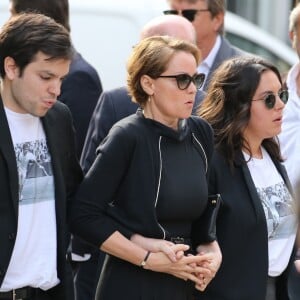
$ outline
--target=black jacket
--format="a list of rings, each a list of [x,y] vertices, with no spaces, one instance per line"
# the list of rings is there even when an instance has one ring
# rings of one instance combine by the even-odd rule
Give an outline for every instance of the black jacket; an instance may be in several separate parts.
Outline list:
[[[231,172],[228,163],[218,151],[215,151],[212,159],[209,186],[210,193],[220,193],[222,198],[222,204],[219,211],[217,222],[217,237],[223,256],[221,266],[215,277],[208,286],[204,293],[200,293],[197,299],[214,300],[265,300],[265,296],[267,284],[268,266],[268,236],[266,219],[262,204],[257,192],[249,170],[246,163],[235,163],[233,172]],[[273,160],[274,164],[291,192],[290,184],[284,167],[277,161]],[[242,153],[238,156],[243,159]]]
[[[76,157],[74,135],[72,124],[71,115],[68,109],[64,104],[57,102],[42,119],[42,123],[44,128],[48,147],[51,155],[55,189],[55,201],[57,228],[57,264],[58,276],[62,283],[58,286],[56,299],[73,300],[73,296],[67,292],[72,291],[72,280],[71,273],[68,273],[65,257],[70,235],[67,226],[67,212],[72,194],[74,192],[82,178],[82,173]],[[0,256],[0,286],[2,283],[11,258],[17,232],[18,216],[19,190],[17,165],[14,148],[2,100],[0,98],[0,187],[0,218],[1,222],[0,231],[0,243],[1,247]]]
[[[166,238],[166,234],[158,223],[156,216],[155,201],[159,190],[161,162],[160,157],[160,143],[166,136],[175,139],[181,139],[183,135],[190,134],[191,140],[203,159],[203,165],[198,167],[206,169],[211,157],[213,149],[213,139],[211,127],[204,121],[197,117],[189,117],[183,131],[179,133],[153,120],[144,118],[139,109],[137,114],[128,117],[115,124],[108,135],[98,149],[98,155],[90,170],[87,174],[76,195],[72,211],[72,232],[99,247],[113,232],[118,231],[128,237],[133,233],[138,233],[148,237],[159,238]],[[195,236],[193,242],[198,244],[204,241],[206,237],[199,237]],[[193,139],[191,133],[196,134]]]
[[[70,66],[70,69],[68,74],[62,83],[61,89],[61,93],[57,99],[67,105],[71,112],[76,136],[76,148],[78,159],[80,158],[86,135],[91,117],[100,95],[102,92],[102,87],[100,79],[96,71],[80,54],[76,52]]]

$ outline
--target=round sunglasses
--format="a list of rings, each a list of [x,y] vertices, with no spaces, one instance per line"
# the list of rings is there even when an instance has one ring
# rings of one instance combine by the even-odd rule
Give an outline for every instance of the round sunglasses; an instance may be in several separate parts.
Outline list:
[[[264,101],[265,106],[269,109],[273,109],[275,105],[276,101],[276,95],[272,93],[268,93],[263,99],[254,99],[251,101]],[[284,104],[286,104],[288,101],[289,95],[288,90],[281,90],[278,94],[279,97]]]
[[[172,15],[170,14],[177,15],[181,15],[191,22],[193,22],[195,18],[195,15],[199,12],[204,12],[211,11],[208,9],[185,9],[180,11],[176,10],[166,10],[162,12],[166,15]]]
[[[184,90],[188,88],[191,82],[193,82],[197,89],[200,89],[202,86],[205,78],[205,74],[201,73],[200,73],[192,76],[191,76],[187,74],[169,75],[162,75],[157,77],[160,78],[175,78],[177,83],[177,85],[180,90]]]

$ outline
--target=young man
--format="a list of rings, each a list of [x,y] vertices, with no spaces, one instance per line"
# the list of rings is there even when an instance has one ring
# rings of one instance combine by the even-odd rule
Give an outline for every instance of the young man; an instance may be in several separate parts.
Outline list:
[[[76,135],[76,145],[78,158],[80,158],[81,153],[85,139],[90,119],[97,102],[102,91],[102,87],[100,79],[95,68],[91,65],[76,51],[75,52],[71,62],[69,74],[62,83],[61,93],[57,99],[64,103],[69,107],[72,114]],[[38,12],[52,18],[57,22],[62,25],[70,32],[69,15],[69,0],[10,0],[10,11],[12,15],[27,12]]]
[[[226,9],[225,7],[226,3],[225,0],[168,0],[171,9],[164,12],[166,14],[178,14],[183,16],[189,20],[194,26],[196,33],[197,46],[201,51],[203,59],[197,70],[206,75],[206,79],[202,89],[205,91],[207,88],[213,72],[224,60],[236,56],[246,54],[241,50],[231,45],[228,40],[223,37],[224,31],[224,17]]]
[[[68,109],[64,104],[57,102],[57,98],[60,93],[62,80],[67,75],[73,53],[68,31],[50,18],[40,14],[23,14],[10,18],[0,31],[0,74],[1,78],[0,95],[0,196],[0,217],[1,221],[0,236],[0,299],[63,300],[74,300],[70,267],[66,264],[66,251],[69,240],[69,234],[67,228],[67,206],[70,198],[82,178],[81,170],[76,158],[75,145],[71,115]],[[24,156],[28,157],[24,165]]]

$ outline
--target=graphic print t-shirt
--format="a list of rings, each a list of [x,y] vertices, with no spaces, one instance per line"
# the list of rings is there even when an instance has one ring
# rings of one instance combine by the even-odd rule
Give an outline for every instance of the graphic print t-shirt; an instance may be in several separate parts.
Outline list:
[[[247,163],[258,194],[261,199],[266,218],[268,230],[269,264],[269,276],[279,276],[285,269],[289,261],[294,244],[296,235],[297,224],[294,204],[291,196],[282,178],[266,150],[262,148],[263,159],[259,159],[253,158]],[[244,153],[245,159],[248,160],[249,156]]]
[[[38,287],[46,290],[56,285],[59,281],[57,276],[56,261],[57,254],[56,233],[56,220],[54,194],[54,185],[50,154],[48,149],[44,131],[40,119],[28,114],[21,114],[5,109],[14,146],[18,170],[19,180],[19,203],[17,235],[13,252],[6,275],[0,290],[5,291],[27,286]]]

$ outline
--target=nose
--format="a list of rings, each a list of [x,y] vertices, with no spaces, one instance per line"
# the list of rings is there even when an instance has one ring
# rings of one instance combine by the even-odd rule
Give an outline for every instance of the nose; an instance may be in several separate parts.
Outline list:
[[[52,82],[48,89],[50,93],[56,97],[58,97],[60,95],[61,91],[61,81],[54,81],[56,82]]]
[[[188,92],[190,93],[193,92],[191,93],[196,93],[197,91],[197,89],[196,84],[194,80],[191,80],[191,81],[187,89],[188,89]]]
[[[275,107],[278,111],[279,110],[284,108],[286,103],[284,103],[284,101],[279,97],[280,96],[276,94],[276,100]]]

